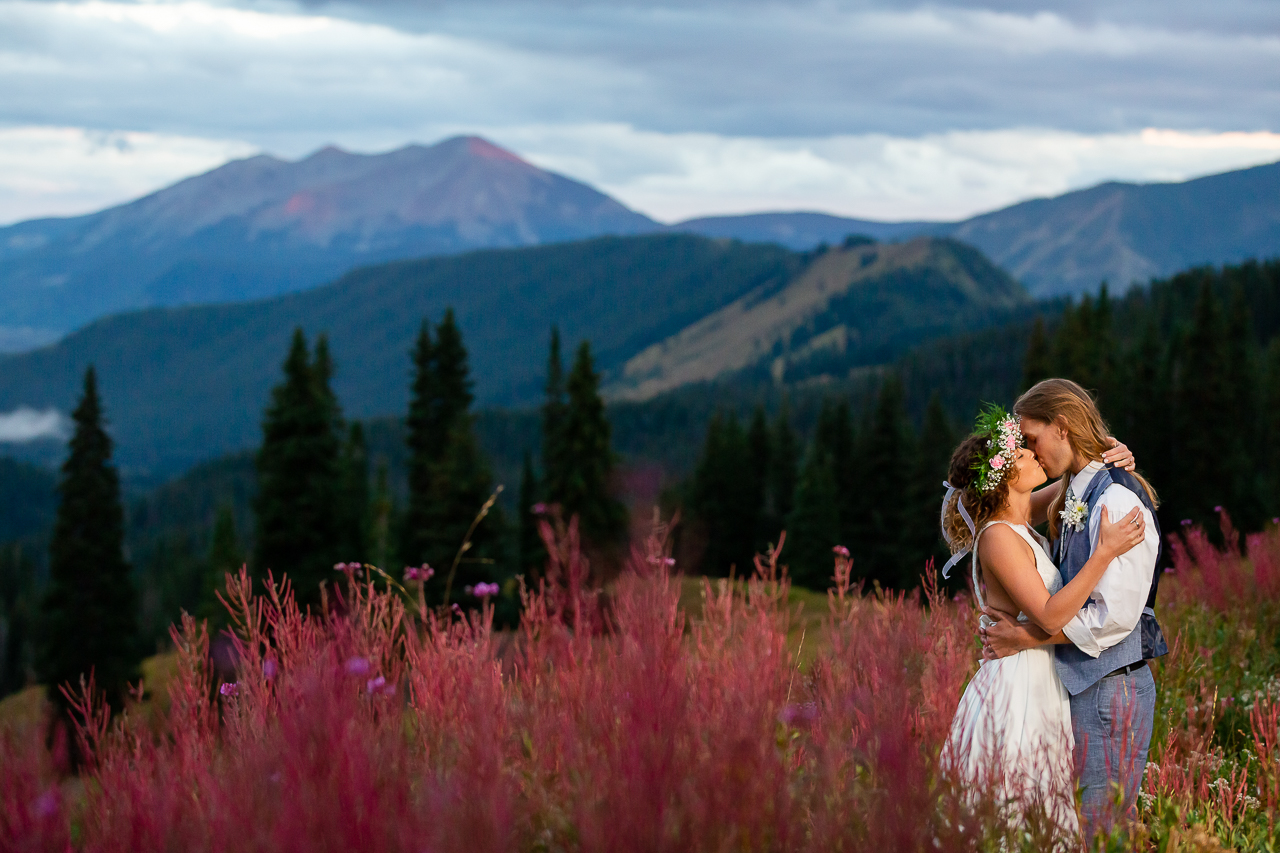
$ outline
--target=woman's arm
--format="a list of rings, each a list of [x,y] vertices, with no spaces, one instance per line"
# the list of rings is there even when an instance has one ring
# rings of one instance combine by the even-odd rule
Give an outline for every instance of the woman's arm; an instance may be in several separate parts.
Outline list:
[[[1098,545],[1080,572],[1057,593],[1050,595],[1038,572],[1027,570],[1027,546],[1025,540],[1004,525],[988,531],[980,545],[982,563],[991,573],[1017,607],[1036,625],[1050,635],[1058,633],[1081,608],[1111,561],[1144,540],[1145,526],[1140,507],[1133,510],[1117,523],[1111,523],[1109,511],[1103,506]]]
[[[1049,507],[1062,491],[1062,482],[1058,480],[1032,493],[1030,497],[1031,506],[1030,511],[1030,522],[1033,527],[1037,527],[1047,521]]]

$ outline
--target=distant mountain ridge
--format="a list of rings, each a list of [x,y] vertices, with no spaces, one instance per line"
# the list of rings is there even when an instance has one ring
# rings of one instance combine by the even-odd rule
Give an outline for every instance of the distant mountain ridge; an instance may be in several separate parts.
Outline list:
[[[1121,292],[1131,283],[1166,277],[1191,266],[1233,263],[1280,254],[1280,166],[1279,162],[1175,183],[1140,184],[1112,182],[1050,198],[1027,201],[948,226],[935,226],[932,230],[975,246],[1021,281],[1037,297],[1074,294],[1097,289],[1104,279]]]
[[[543,170],[477,136],[464,136],[376,155],[359,155],[328,146],[295,163],[264,155],[231,162],[121,206],[80,217],[34,220],[0,228],[0,351],[31,349],[105,315],[139,308],[243,301],[314,288],[360,266],[481,249],[542,245],[608,235],[680,232],[752,242],[771,242],[800,252],[859,233],[883,241],[926,236],[953,237],[980,249],[1039,297],[1090,291],[1107,279],[1116,290],[1196,264],[1217,264],[1280,254],[1280,163],[1170,184],[1108,183],[1053,198],[1031,200],[960,222],[878,222],[807,211],[704,217],[664,226],[586,184]]]
[[[262,155],[232,162],[132,202],[87,216],[26,222],[0,229],[0,325],[17,331],[63,333],[105,314],[144,307],[239,301],[305,289],[333,279],[353,267],[402,258],[454,253],[478,248],[513,247],[656,230],[657,223],[584,184],[541,169],[478,137],[456,137],[429,147],[412,145],[381,155],[358,155],[329,146],[296,163]]]

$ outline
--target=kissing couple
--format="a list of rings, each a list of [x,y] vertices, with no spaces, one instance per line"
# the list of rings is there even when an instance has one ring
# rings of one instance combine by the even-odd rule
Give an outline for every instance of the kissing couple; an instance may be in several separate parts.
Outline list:
[[[968,782],[993,793],[1013,825],[1039,807],[1063,839],[1109,832],[1118,815],[1133,819],[1152,732],[1157,688],[1147,661],[1169,651],[1154,614],[1162,540],[1155,515],[1156,493],[1135,468],[1129,449],[1111,438],[1094,400],[1080,385],[1062,378],[1037,383],[1016,401],[1012,416],[990,406],[978,419],[977,429],[953,452],[940,522],[953,554],[943,573],[972,552],[973,589],[982,612],[983,661],[961,697],[943,754],[944,765]],[[1048,520],[1049,541],[1033,528]],[[1078,782],[1080,800],[1079,824],[1075,804]]]

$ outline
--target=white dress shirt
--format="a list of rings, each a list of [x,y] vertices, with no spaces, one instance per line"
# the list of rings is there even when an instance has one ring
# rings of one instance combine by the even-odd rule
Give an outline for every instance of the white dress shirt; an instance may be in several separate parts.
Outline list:
[[[1159,542],[1154,519],[1135,494],[1123,486],[1113,483],[1106,488],[1087,521],[1091,552],[1097,546],[1102,506],[1107,508],[1112,522],[1118,521],[1136,507],[1141,507],[1146,526],[1144,540],[1132,549],[1116,558],[1107,567],[1083,609],[1063,627],[1063,634],[1080,650],[1095,658],[1128,636],[1138,624],[1147,600],[1159,550]],[[1092,462],[1071,479],[1070,488],[1076,499],[1081,499],[1095,475],[1104,466],[1099,462]]]

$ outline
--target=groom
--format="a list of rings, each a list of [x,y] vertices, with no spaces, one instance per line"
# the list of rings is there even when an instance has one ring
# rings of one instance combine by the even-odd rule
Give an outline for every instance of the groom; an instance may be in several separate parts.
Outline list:
[[[1082,610],[1052,638],[1033,626],[1019,625],[1013,615],[989,611],[999,622],[983,632],[984,656],[997,659],[1045,643],[1054,644],[1057,672],[1070,697],[1086,837],[1112,828],[1112,807],[1118,792],[1123,796],[1122,813],[1132,816],[1146,763],[1157,692],[1147,661],[1168,652],[1153,611],[1162,541],[1155,515],[1155,493],[1142,477],[1102,463],[1102,454],[1110,449],[1106,426],[1091,396],[1075,382],[1053,378],[1037,384],[1021,396],[1014,407],[1028,445],[1050,478],[1069,476],[1067,492],[1047,506],[1054,559],[1066,584],[1080,571],[1097,544],[1100,509],[1107,506],[1111,518],[1119,518],[1140,505],[1147,529],[1143,542],[1111,562]]]

